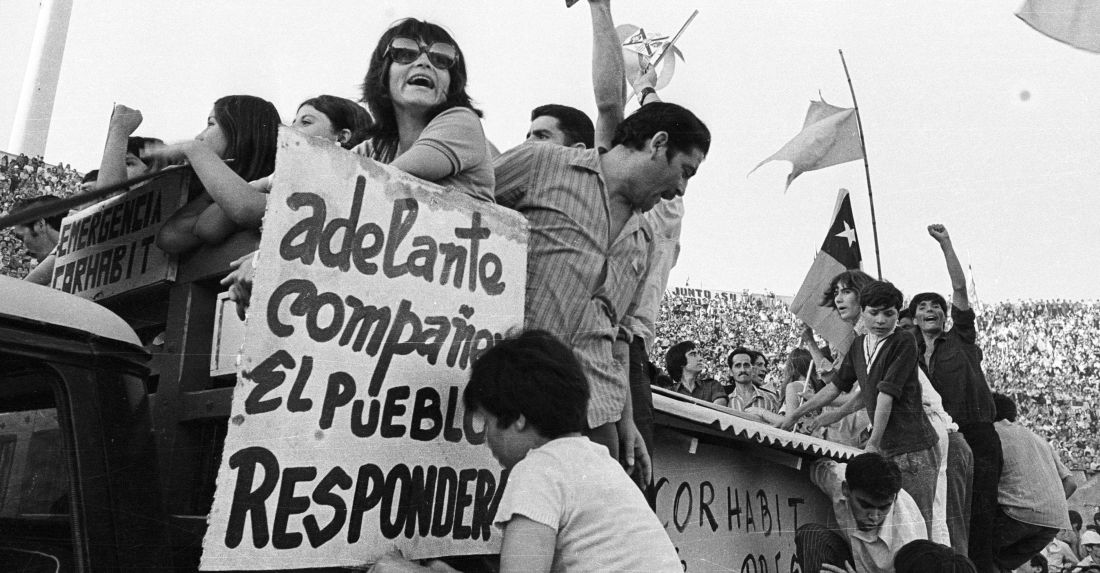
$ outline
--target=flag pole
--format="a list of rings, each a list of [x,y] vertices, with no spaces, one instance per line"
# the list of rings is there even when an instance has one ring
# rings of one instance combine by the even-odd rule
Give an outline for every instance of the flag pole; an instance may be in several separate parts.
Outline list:
[[[875,250],[876,267],[879,280],[882,280],[881,264],[879,250],[879,243],[877,233],[877,224],[874,205],[866,150],[861,118],[853,86],[851,79],[842,50],[838,50],[840,56],[852,97],[853,105],[857,121],[857,126],[865,170],[867,185]]]

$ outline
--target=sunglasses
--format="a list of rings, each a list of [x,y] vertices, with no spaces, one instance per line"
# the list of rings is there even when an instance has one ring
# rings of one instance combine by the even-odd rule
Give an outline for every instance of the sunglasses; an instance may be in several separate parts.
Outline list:
[[[429,45],[425,45],[413,38],[399,36],[392,39],[384,55],[390,57],[395,63],[406,65],[411,63],[418,59],[421,53],[426,53],[431,64],[438,69],[445,70],[452,68],[458,61],[459,57],[456,46],[441,42],[436,42]]]

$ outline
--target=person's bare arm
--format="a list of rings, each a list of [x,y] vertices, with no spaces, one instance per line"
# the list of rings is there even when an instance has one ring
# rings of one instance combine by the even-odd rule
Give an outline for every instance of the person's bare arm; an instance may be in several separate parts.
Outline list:
[[[548,526],[534,521],[521,515],[516,515],[505,524],[500,557],[500,573],[544,573],[551,571],[556,544],[556,531]]]
[[[891,416],[892,412],[894,397],[884,392],[879,392],[877,399],[876,409],[873,422],[873,426],[871,435],[866,445],[865,449],[870,452],[881,452],[881,444],[885,431],[886,426]]]
[[[834,384],[830,383],[812,397],[812,398],[792,412],[788,413],[776,427],[786,430],[790,430],[805,413],[816,410],[829,403],[839,395],[840,389]]]
[[[955,251],[949,234],[944,225],[939,224],[928,225],[928,232],[939,244],[943,252],[948,272],[952,285],[952,305],[961,310],[966,310],[970,309],[965,274]],[[950,309],[944,309],[945,313]]]
[[[624,118],[625,88],[625,67],[622,55],[622,50],[612,17],[609,0],[589,0],[592,21],[593,39],[592,79],[598,115],[595,127],[595,143],[597,147],[610,148],[615,131]]]
[[[812,432],[821,427],[830,425],[838,421],[863,409],[863,402],[861,398],[861,390],[851,393],[843,400],[839,399],[834,401],[834,404],[840,402],[840,407],[834,410],[827,411],[823,412],[813,419],[807,427],[808,431]]]
[[[57,256],[51,252],[43,261],[39,263],[25,276],[23,280],[36,284],[49,286],[52,282],[55,263]]]
[[[127,180],[126,159],[129,138],[143,121],[141,112],[121,104],[116,104],[113,109],[110,120],[107,138],[104,148],[96,184],[96,188],[104,188]]]

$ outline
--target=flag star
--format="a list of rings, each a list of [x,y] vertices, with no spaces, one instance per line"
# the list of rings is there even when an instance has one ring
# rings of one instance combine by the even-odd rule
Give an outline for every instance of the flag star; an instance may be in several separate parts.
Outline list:
[[[647,34],[644,28],[639,28],[636,32],[626,39],[623,43],[623,47],[648,58],[654,56],[667,41],[669,36],[656,33],[651,36]]]
[[[850,247],[857,242],[855,229],[849,226],[848,222],[844,220],[843,224],[845,230],[833,236],[846,239],[848,242],[848,247]]]

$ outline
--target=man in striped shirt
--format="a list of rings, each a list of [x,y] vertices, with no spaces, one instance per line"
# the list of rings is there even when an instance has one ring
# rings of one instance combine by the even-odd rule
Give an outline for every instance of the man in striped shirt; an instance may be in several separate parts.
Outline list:
[[[607,447],[617,460],[622,439],[622,454],[629,470],[639,455],[643,474],[648,471],[648,459],[633,421],[627,377],[627,343],[617,336],[622,319],[631,314],[645,270],[651,232],[641,215],[662,201],[680,197],[710,148],[710,132],[693,113],[675,104],[656,102],[644,106],[618,125],[610,149],[604,152],[535,143],[524,144],[500,156],[494,163],[497,178],[496,197],[498,203],[523,213],[530,221],[525,327],[548,330],[576,351],[592,389],[588,413],[589,437]]]

